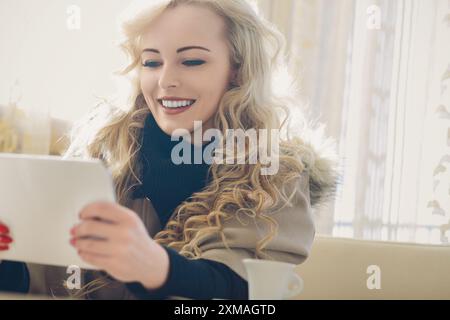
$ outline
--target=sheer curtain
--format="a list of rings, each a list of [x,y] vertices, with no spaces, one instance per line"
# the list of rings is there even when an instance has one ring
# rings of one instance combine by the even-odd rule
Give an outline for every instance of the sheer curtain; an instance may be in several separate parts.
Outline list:
[[[430,243],[449,243],[450,237],[450,49],[450,0],[423,1],[419,0],[333,0],[285,0],[281,1],[261,0],[257,2],[263,15],[278,26],[286,35],[290,52],[290,66],[301,85],[302,92],[312,106],[312,115],[328,125],[328,133],[339,141],[339,151],[344,171],[344,179],[335,202],[325,209],[317,223],[319,233],[366,239]]]

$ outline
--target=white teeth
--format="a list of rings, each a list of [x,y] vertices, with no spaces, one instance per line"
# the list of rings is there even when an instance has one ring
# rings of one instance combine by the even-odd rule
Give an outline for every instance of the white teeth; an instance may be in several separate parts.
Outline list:
[[[196,101],[194,100],[176,101],[162,100],[162,103],[164,107],[171,108],[177,108],[186,106],[191,105]]]

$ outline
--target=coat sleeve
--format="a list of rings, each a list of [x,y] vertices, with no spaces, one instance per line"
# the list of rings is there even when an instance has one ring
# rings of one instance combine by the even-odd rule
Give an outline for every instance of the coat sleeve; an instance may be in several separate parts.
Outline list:
[[[286,262],[298,265],[305,261],[309,254],[311,249],[315,234],[315,227],[310,203],[309,188],[309,176],[304,174],[295,183],[299,184],[298,192],[296,192],[292,206],[287,206],[279,210],[266,213],[278,222],[278,231],[275,237],[266,245],[264,252],[276,261]],[[256,259],[256,244],[268,233],[262,223],[247,215],[240,215],[239,220],[237,215],[227,221],[223,222],[223,233],[228,245],[228,249],[224,244],[220,235],[209,235],[201,239],[198,246],[202,252],[201,258],[220,262],[225,264],[247,281],[247,275],[242,260],[247,258]]]
[[[29,289],[29,275],[26,264],[21,262],[9,261],[0,261],[0,291],[8,291],[18,293],[27,293]]]

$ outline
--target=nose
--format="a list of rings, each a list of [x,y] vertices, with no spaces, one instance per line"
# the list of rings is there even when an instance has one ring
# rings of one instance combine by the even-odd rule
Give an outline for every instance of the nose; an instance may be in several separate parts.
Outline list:
[[[174,67],[169,66],[166,64],[163,68],[160,76],[159,83],[160,88],[165,89],[167,89],[173,87],[178,87],[180,86],[180,82],[178,78],[178,75]]]

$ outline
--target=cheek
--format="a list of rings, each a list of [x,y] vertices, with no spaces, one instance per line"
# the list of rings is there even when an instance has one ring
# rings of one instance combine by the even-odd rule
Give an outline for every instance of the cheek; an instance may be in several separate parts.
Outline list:
[[[224,70],[219,69],[209,74],[209,76],[203,78],[202,85],[202,90],[211,102],[214,102],[214,104],[218,104],[223,96],[228,90],[229,84],[228,78]],[[212,78],[215,81],[211,81]]]
[[[217,113],[219,109],[219,105],[222,99],[228,88],[228,82],[214,82],[208,81],[208,83],[203,86],[202,91],[204,93],[202,96],[202,102],[199,108],[196,113],[196,118],[205,122],[211,119],[212,116]]]
[[[151,77],[147,75],[141,75],[140,78],[140,88],[144,96],[146,102],[150,109],[154,109],[154,103],[153,99],[157,90],[155,86],[157,83],[157,81]]]
[[[154,89],[155,85],[156,82],[157,84],[157,80],[153,77],[147,74],[144,73],[140,75],[140,82],[141,90],[144,92],[150,92]]]

